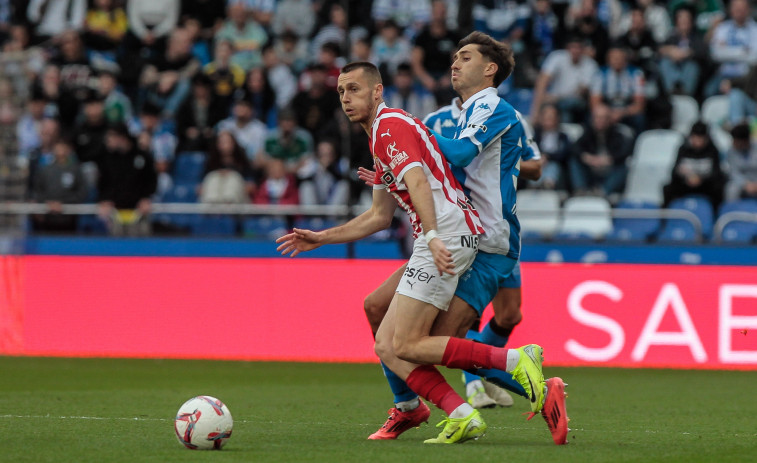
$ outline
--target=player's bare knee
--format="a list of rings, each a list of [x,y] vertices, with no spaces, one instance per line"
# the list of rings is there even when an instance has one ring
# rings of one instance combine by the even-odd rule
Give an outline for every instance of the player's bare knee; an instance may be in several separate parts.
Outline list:
[[[386,363],[386,360],[392,353],[391,343],[387,342],[379,337],[377,337],[374,343],[374,352],[380,359]]]
[[[495,320],[498,326],[504,329],[512,330],[514,328],[522,321],[522,313],[519,307],[516,307],[514,310],[512,309],[505,311],[502,313],[495,314]]]
[[[395,337],[392,344],[394,355],[401,359],[410,362],[415,362],[413,344],[407,340]]]

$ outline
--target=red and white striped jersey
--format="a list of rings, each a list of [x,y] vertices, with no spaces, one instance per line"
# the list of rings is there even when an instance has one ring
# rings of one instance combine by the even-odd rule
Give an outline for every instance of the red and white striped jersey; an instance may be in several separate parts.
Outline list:
[[[429,136],[425,125],[418,119],[399,109],[388,108],[383,102],[379,107],[377,116],[373,123],[370,141],[370,146],[374,159],[376,174],[374,181],[374,188],[386,188],[410,217],[415,238],[424,232],[402,177],[411,167],[422,167],[432,190],[437,222],[438,234],[445,236],[476,235],[484,233],[478,214],[466,196],[433,138]]]

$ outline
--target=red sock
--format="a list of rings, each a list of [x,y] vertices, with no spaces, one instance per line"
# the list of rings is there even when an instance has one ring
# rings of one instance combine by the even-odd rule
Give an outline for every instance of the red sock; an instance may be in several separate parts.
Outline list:
[[[451,337],[448,342],[443,355],[442,365],[452,368],[471,370],[496,367],[493,363],[493,356],[492,354],[495,349],[488,345],[476,342],[471,340]]]
[[[444,411],[448,415],[465,402],[460,395],[456,393],[441,374],[434,366],[428,365],[420,365],[407,376],[406,382],[408,386],[422,397],[431,402]]]

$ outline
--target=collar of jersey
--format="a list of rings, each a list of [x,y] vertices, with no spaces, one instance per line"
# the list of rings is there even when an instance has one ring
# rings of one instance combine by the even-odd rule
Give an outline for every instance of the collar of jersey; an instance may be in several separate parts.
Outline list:
[[[467,110],[472,104],[480,98],[486,95],[491,94],[497,95],[497,89],[493,87],[488,87],[481,90],[473,95],[464,102],[461,109],[463,111]]]

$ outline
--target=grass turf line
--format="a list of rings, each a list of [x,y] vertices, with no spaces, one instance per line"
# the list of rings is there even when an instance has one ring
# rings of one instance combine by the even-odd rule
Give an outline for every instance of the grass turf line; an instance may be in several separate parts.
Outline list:
[[[568,410],[572,420],[568,446],[555,447],[541,417],[525,422],[528,403],[517,399],[514,408],[482,411],[490,428],[481,440],[456,446],[426,446],[421,440],[435,436],[439,430],[433,427],[444,415],[435,409],[428,426],[406,432],[397,442],[367,442],[366,437],[383,423],[392,400],[378,365],[105,359],[61,359],[0,357],[0,462],[189,462],[198,461],[229,462],[243,461],[300,462],[344,461],[377,462],[465,461],[644,462],[754,461],[757,444],[757,404],[749,393],[757,382],[757,372],[727,371],[633,370],[590,368],[547,368],[547,375],[561,375],[569,384]],[[172,430],[174,413],[185,400],[200,393],[216,396],[228,405],[235,420],[233,436],[222,452],[186,451],[177,441]],[[450,371],[446,377],[462,392],[458,372]]]

